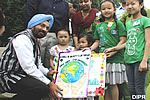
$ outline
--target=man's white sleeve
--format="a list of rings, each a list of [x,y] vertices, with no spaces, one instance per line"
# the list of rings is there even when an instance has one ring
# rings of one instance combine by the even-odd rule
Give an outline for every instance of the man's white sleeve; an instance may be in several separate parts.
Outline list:
[[[45,83],[45,84],[49,84],[50,82],[50,81],[44,74],[46,74],[46,71],[47,73],[48,69],[43,70],[45,73],[43,74],[43,72],[41,72],[41,71],[35,64],[35,60],[33,50],[33,44],[32,44],[30,39],[25,35],[20,35],[18,36],[12,41],[13,45],[14,48],[18,59],[20,64],[22,68],[28,75],[33,77]]]

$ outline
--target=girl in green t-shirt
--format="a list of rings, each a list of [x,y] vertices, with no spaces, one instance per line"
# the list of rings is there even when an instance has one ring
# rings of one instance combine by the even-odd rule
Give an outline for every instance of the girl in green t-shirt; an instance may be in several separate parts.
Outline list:
[[[106,1],[102,1],[100,5],[101,15],[102,13],[102,18],[100,19],[100,23],[96,25],[96,29],[94,33],[94,37],[95,41],[91,47],[92,50],[97,49],[95,48],[99,47],[99,52],[104,52],[105,49],[121,45],[126,42],[126,33],[124,25],[120,21],[116,19],[115,12],[115,4],[110,0],[104,0]],[[105,97],[104,95],[105,100],[118,100],[119,96],[119,91],[117,85],[117,84],[121,84],[125,82],[127,82],[126,70],[125,70],[126,68],[124,64],[124,50],[121,50],[117,52],[106,53],[107,57],[106,74],[106,78],[105,82],[107,87],[108,85],[108,88],[105,93]]]
[[[127,12],[133,16],[132,20],[128,21],[126,24],[127,35],[127,39],[126,43],[121,46],[118,46],[105,50],[106,54],[107,53],[111,51],[116,51],[126,47],[125,52],[125,62],[127,65],[127,66],[128,86],[130,90],[131,95],[131,99],[145,100],[145,84],[146,76],[148,69],[148,57],[150,53],[150,19],[146,17],[144,17],[145,13],[143,5],[143,0],[126,0],[126,2]]]

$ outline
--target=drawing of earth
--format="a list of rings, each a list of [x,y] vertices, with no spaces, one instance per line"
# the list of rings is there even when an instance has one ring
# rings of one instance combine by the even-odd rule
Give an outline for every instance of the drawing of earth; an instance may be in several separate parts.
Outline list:
[[[60,75],[62,79],[65,83],[72,83],[76,82],[81,79],[84,73],[84,68],[82,64],[78,61],[72,61],[68,63],[62,68],[62,69],[60,73]]]

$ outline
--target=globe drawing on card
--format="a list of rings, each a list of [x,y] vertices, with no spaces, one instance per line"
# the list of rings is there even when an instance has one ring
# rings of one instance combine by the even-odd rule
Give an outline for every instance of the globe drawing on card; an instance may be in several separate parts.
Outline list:
[[[62,80],[66,83],[74,83],[81,79],[84,74],[84,68],[82,64],[78,61],[72,61],[68,63],[64,65],[64,66],[60,72],[60,76]]]

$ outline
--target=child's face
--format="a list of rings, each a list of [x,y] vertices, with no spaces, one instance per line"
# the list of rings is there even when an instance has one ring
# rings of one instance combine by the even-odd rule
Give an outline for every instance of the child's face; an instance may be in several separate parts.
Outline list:
[[[126,0],[126,8],[128,13],[132,15],[136,15],[136,14],[140,13],[142,6],[143,8],[143,3],[141,4],[140,5],[139,0]]]
[[[86,38],[87,37],[83,37],[79,39],[79,43],[78,43],[80,51],[81,50],[85,48],[88,47],[88,42]]]
[[[101,8],[101,12],[103,16],[107,19],[113,18],[115,11],[116,10],[111,2],[107,1],[103,3],[102,2]]]
[[[75,13],[77,9],[74,8],[72,3],[69,3],[69,9],[70,15],[74,14]]]
[[[67,45],[69,41],[69,35],[67,31],[62,30],[61,32],[60,30],[57,34],[58,43],[61,45]]]

